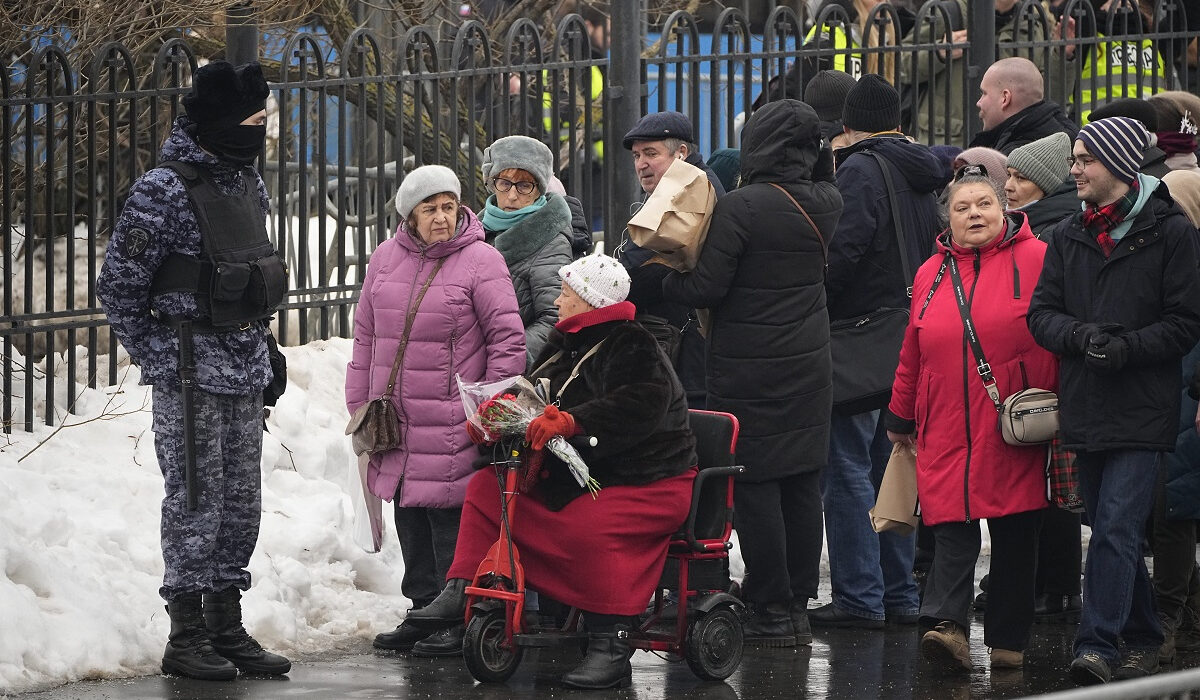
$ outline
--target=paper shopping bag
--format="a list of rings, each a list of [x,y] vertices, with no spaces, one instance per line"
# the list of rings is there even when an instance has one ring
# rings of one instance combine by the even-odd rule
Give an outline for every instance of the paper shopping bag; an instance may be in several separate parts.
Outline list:
[[[872,526],[876,532],[894,531],[903,536],[913,532],[919,520],[919,508],[916,478],[916,453],[910,445],[895,443],[885,470],[875,506],[870,511]]]
[[[353,508],[353,536],[355,543],[365,551],[375,553],[381,551],[383,531],[382,500],[367,488],[367,473],[370,457],[366,452],[356,457],[350,458],[346,484],[346,491],[350,497]]]
[[[671,164],[648,199],[628,223],[630,238],[639,246],[656,252],[666,262],[677,270],[688,271],[694,268],[707,234],[716,200],[715,190],[703,170],[677,158]]]

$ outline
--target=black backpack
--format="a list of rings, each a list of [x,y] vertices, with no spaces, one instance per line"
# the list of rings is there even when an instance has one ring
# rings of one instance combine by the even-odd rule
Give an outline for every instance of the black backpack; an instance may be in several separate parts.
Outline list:
[[[634,319],[653,336],[672,365],[675,366],[678,360],[682,331],[663,317],[651,314],[638,312]]]

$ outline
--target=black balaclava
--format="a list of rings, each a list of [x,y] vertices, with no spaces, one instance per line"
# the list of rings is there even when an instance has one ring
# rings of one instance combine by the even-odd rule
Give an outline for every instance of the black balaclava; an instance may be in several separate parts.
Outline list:
[[[269,90],[259,63],[250,63],[235,67],[224,61],[214,61],[195,70],[191,92],[183,98],[183,104],[188,116],[195,124],[194,136],[199,146],[234,166],[250,165],[263,149],[266,132],[265,126],[240,124],[245,119],[264,109]]]

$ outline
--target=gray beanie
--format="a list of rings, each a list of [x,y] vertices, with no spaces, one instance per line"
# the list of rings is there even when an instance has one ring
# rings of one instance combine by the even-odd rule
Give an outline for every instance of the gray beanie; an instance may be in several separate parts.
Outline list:
[[[454,171],[444,166],[436,165],[426,165],[415,169],[408,173],[402,181],[395,198],[395,206],[402,220],[407,220],[415,206],[426,199],[440,193],[449,193],[461,200],[461,184]]]
[[[1072,144],[1070,137],[1060,131],[1014,149],[1008,156],[1007,165],[1035,184],[1046,195],[1050,195],[1064,183],[1069,173]]]
[[[550,179],[553,175],[553,157],[551,151],[544,143],[526,136],[515,135],[501,138],[484,150],[481,168],[484,178],[489,181],[507,169],[519,169],[530,173],[537,183],[540,192],[545,193]]]

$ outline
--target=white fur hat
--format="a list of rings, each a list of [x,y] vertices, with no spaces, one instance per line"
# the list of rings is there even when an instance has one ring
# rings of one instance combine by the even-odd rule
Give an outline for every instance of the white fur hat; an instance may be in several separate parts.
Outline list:
[[[401,183],[395,198],[395,205],[402,221],[407,219],[415,206],[426,199],[440,193],[449,193],[461,200],[461,184],[454,171],[444,166],[436,165],[426,165],[413,170],[406,175]]]
[[[620,262],[599,252],[579,259],[559,268],[559,277],[589,305],[600,308],[625,301],[630,289],[630,278],[628,273]]]

